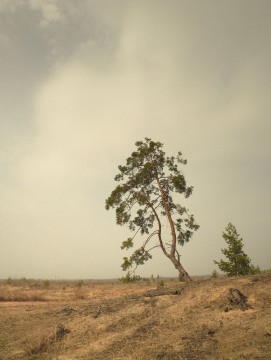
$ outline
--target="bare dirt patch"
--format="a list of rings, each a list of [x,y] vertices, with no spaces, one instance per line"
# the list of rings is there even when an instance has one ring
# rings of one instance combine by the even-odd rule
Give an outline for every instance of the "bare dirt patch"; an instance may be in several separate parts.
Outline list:
[[[50,283],[50,289],[18,285],[0,285],[0,294],[13,292],[20,295],[25,301],[3,300],[0,304],[0,359],[8,360],[19,359],[48,359],[57,360],[80,359],[84,360],[119,359],[160,359],[205,360],[270,359],[271,349],[271,274],[237,278],[223,278],[195,281],[191,284],[172,282],[166,282],[165,286],[159,288],[154,282],[135,284],[85,284],[80,287],[73,283]],[[229,300],[230,289],[237,289],[244,297],[247,307]],[[42,297],[43,301],[30,301],[36,296]]]

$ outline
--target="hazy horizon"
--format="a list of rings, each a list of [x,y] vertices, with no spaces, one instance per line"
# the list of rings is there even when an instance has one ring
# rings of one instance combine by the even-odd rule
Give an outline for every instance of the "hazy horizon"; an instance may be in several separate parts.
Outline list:
[[[120,266],[122,258],[128,254],[120,249],[121,243],[130,236],[130,230],[116,225],[114,211],[105,211],[105,200],[116,185],[114,181],[118,165],[122,164],[135,148],[135,141],[149,137],[164,144],[164,149],[169,156],[181,151],[189,163],[182,169],[190,186],[194,186],[194,191],[186,204],[200,226],[190,242],[180,249],[182,264],[191,275],[210,274],[216,267],[213,261],[222,258],[221,249],[226,246],[221,233],[231,221],[244,241],[244,250],[256,265],[263,269],[271,267],[269,226],[271,169],[270,160],[271,109],[270,94],[271,87],[270,0],[238,0],[234,1],[158,0],[102,0],[0,0],[0,69],[1,73],[0,96],[1,101],[0,114],[0,278],[85,279],[119,278],[124,275]],[[142,276],[177,276],[175,267],[156,249],[151,260],[136,272]]]

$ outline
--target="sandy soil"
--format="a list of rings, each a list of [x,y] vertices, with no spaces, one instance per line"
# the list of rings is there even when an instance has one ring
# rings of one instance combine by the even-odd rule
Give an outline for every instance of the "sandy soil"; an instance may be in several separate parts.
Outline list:
[[[153,281],[136,284],[121,284],[113,283],[97,284],[87,283],[80,287],[73,283],[51,283],[48,288],[27,283],[21,284],[0,284],[0,359],[6,360],[23,359],[41,359],[64,360],[81,359],[85,360],[118,359],[161,359],[204,360],[271,359],[271,273],[261,275],[237,278],[223,278],[204,280],[197,280],[190,284],[169,281],[160,287]],[[230,288],[236,288],[247,297],[248,310],[242,310],[241,305],[230,303],[228,296]]]

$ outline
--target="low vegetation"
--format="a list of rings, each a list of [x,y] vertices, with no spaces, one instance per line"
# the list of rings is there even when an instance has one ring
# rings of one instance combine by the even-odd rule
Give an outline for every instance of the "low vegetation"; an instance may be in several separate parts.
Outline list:
[[[1,326],[0,347],[0,359],[11,360],[80,359],[84,360],[125,359],[140,359],[144,360],[157,359],[221,360],[258,359],[269,360],[271,351],[271,323],[270,300],[271,271],[266,271],[259,274],[239,277],[218,276],[214,278],[196,279],[191,283],[160,277],[125,283],[110,280],[105,282],[84,281],[84,285],[78,287],[78,281],[70,282],[58,282],[50,281],[50,287],[45,287],[42,281],[13,281],[8,284],[4,281],[0,285],[1,300],[0,319]],[[44,301],[36,301],[34,295],[42,297]],[[22,301],[16,301],[16,295],[21,294]]]

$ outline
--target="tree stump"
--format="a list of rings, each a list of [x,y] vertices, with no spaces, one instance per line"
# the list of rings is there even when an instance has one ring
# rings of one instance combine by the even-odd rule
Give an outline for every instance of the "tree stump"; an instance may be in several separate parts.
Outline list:
[[[250,308],[249,304],[247,302],[247,297],[243,294],[237,289],[230,288],[227,297],[231,305],[237,305],[242,311],[246,310]]]

